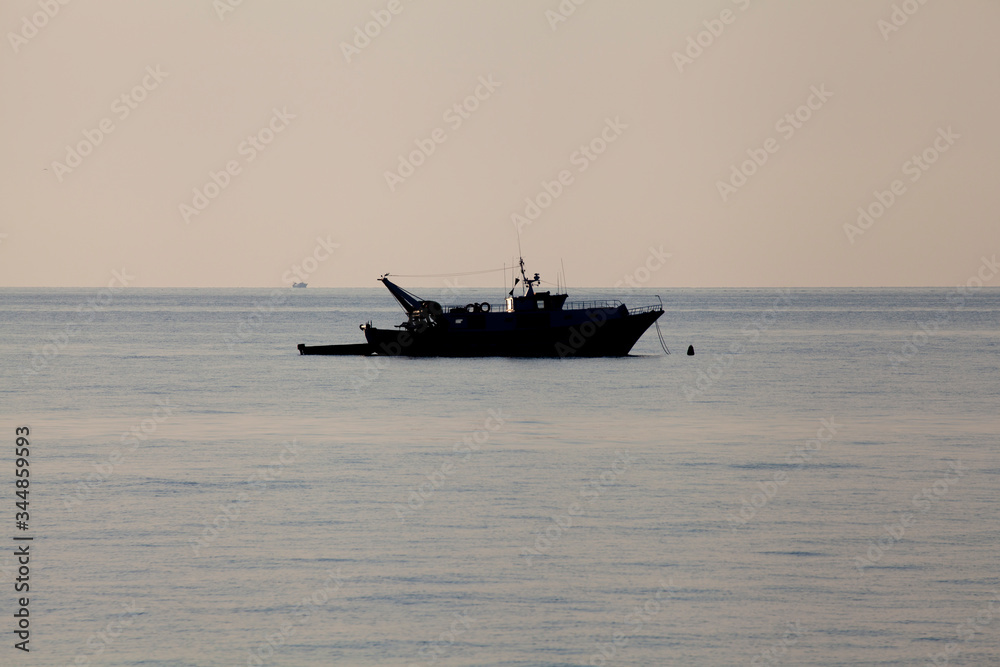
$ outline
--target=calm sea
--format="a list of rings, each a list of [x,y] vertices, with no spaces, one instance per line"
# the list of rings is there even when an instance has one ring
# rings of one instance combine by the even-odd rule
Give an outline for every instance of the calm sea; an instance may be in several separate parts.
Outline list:
[[[575,360],[302,357],[295,345],[362,342],[359,323],[393,326],[404,318],[384,289],[301,290],[11,289],[0,290],[0,412],[7,453],[0,464],[7,538],[30,534],[30,655],[16,650],[13,545],[0,558],[0,663],[42,665],[850,665],[1000,664],[1000,290],[909,289],[661,291],[667,312],[659,322],[671,354],[665,355],[652,328],[627,358]],[[30,529],[15,530],[14,428],[30,426]],[[457,302],[499,300],[495,291],[462,290],[455,297],[415,288],[423,296]],[[623,296],[606,290],[576,290],[573,300]],[[625,303],[654,303],[653,290],[634,290]]]

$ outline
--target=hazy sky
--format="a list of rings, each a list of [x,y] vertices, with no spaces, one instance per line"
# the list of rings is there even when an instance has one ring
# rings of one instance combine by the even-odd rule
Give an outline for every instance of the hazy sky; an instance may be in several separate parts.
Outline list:
[[[564,0],[281,0],[2,0],[0,22],[5,35],[0,68],[0,286],[99,286],[124,268],[131,286],[282,286],[296,265],[312,286],[375,286],[379,273],[430,274],[497,268],[517,255],[517,221],[527,267],[553,282],[562,259],[570,286],[612,286],[626,275],[646,286],[841,286],[956,285],[1000,249],[1000,188],[997,183],[1000,148],[1000,4],[994,0],[656,1]],[[461,278],[461,285],[499,285],[497,274]],[[402,279],[403,285],[440,285],[440,279]],[[873,214],[858,224],[860,206]]]

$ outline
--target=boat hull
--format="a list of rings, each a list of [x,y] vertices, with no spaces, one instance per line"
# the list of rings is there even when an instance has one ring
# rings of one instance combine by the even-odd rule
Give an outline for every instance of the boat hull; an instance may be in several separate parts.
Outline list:
[[[318,355],[337,356],[360,355],[367,356],[376,353],[369,343],[362,343],[360,344],[346,344],[328,345],[308,346],[304,344],[300,344],[296,347],[302,355]]]
[[[463,327],[469,318],[450,318],[421,331],[408,329],[388,330],[368,326],[364,327],[366,339],[374,354],[383,356],[446,357],[610,357],[627,355],[638,340],[664,311],[656,310],[632,314],[623,308],[570,311],[556,311],[552,318],[516,318],[507,313],[484,314],[478,327]],[[558,318],[565,318],[564,322],[551,322]]]

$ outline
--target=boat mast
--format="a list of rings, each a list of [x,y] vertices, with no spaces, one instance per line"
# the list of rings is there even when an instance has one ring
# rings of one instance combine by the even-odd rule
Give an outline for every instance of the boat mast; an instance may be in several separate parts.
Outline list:
[[[522,284],[523,296],[533,295],[533,284],[536,283],[540,284],[540,278],[538,273],[535,273],[533,280],[529,280],[526,275],[524,264],[523,256],[521,249],[519,229],[517,229],[517,235],[519,255],[519,265],[522,278]],[[517,281],[515,279],[515,286]]]

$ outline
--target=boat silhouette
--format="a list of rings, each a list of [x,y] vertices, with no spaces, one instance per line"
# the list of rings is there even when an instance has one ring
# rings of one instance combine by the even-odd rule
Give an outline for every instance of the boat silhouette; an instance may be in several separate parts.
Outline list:
[[[599,357],[626,356],[645,331],[664,313],[662,303],[630,308],[618,300],[567,302],[568,295],[534,290],[541,282],[538,272],[529,280],[520,259],[521,278],[514,283],[522,282],[522,296],[514,296],[514,287],[508,294],[502,307],[495,307],[486,302],[444,307],[436,301],[424,300],[392,282],[386,274],[378,278],[407,313],[407,320],[392,329],[378,329],[370,321],[359,326],[365,335],[366,343],[340,345],[296,346],[302,355],[368,355],[434,357]]]

